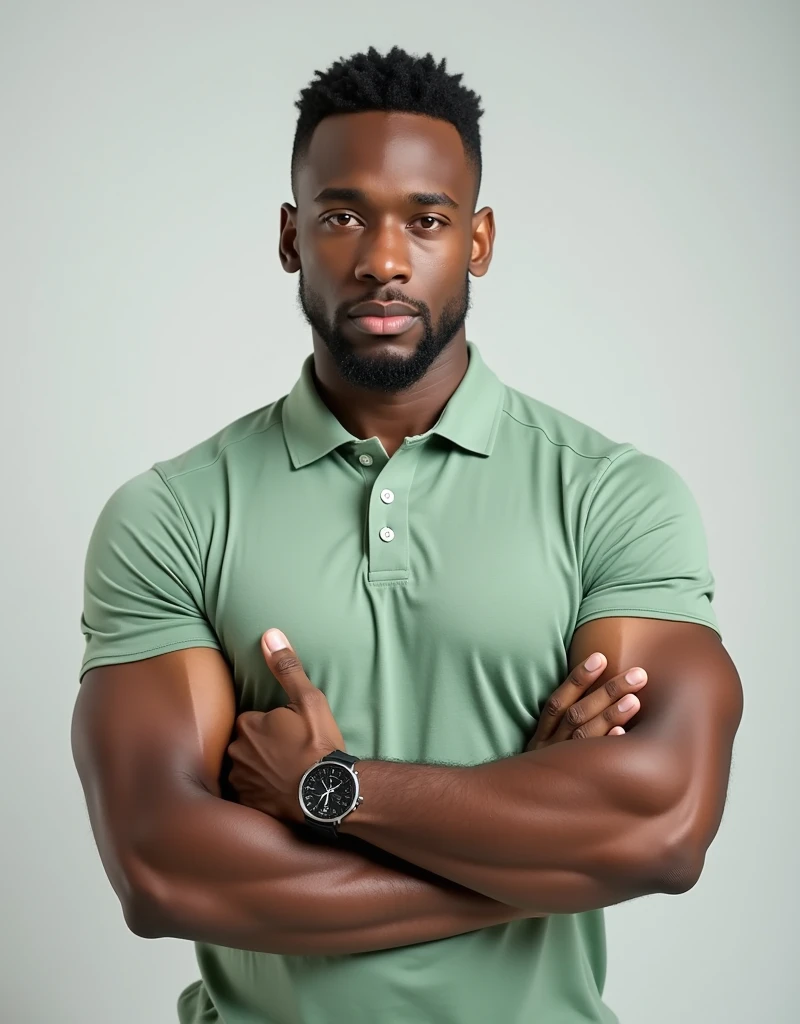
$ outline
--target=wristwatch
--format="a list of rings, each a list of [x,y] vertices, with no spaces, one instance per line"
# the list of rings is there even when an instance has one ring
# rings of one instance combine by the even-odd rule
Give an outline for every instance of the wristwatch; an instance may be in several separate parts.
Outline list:
[[[302,776],[299,787],[299,799],[305,822],[317,832],[338,838],[338,827],[343,818],[354,810],[364,799],[359,793],[358,773],[353,767],[359,758],[339,750],[335,750],[310,767]]]

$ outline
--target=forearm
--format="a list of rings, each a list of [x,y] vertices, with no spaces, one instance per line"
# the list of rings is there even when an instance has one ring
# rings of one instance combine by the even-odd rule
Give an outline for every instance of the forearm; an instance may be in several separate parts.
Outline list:
[[[657,763],[642,756],[632,736],[609,743],[605,738],[576,741],[477,766],[457,767],[364,760],[358,764],[363,803],[342,821],[342,830],[494,899],[546,913],[571,913],[607,906],[653,892],[665,891],[663,879],[680,821]],[[627,744],[629,759],[624,760],[623,744]]]
[[[134,930],[149,937],[169,936],[251,950],[292,954],[331,955],[384,949],[437,939],[532,915],[500,903],[346,837],[339,848],[309,841],[297,830],[251,808],[217,798],[202,790],[197,789],[150,817],[145,834],[138,836],[135,875],[141,897]]]

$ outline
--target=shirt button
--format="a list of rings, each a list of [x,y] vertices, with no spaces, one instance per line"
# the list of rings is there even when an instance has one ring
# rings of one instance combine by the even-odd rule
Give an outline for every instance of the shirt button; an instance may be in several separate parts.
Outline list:
[[[368,454],[363,454],[359,456],[359,461],[362,465],[366,466],[370,466],[373,462],[373,458]]]
[[[393,540],[395,535],[393,529],[386,527],[380,530],[380,538],[386,542]]]
[[[394,501],[394,493],[389,489],[384,489],[380,496],[383,502],[388,504]]]

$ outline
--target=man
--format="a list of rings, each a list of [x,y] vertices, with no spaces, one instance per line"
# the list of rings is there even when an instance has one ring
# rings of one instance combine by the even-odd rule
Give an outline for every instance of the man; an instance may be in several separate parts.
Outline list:
[[[682,479],[665,464],[501,383],[465,334],[470,281],[490,268],[495,228],[491,208],[475,210],[481,171],[479,98],[429,55],[419,60],[396,48],[337,61],[302,92],[292,159],[293,203],[282,206],[279,253],[285,271],[299,274],[299,298],[314,345],[291,392],[121,485],[101,511],[87,553],[83,629],[87,642],[73,724],[73,748],[102,862],[135,934],[194,939],[201,977],[179,995],[179,1021],[292,1024],[533,1024],[618,1020],[602,1000],[606,964],[603,907],[651,893],[683,893],[695,884],[721,819],[742,698],[739,677],[722,644],[711,603],[714,587],[698,508]]]

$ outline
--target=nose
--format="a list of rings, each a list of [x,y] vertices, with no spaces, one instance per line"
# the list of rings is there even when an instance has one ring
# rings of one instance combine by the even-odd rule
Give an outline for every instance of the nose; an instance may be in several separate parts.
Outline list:
[[[383,223],[374,230],[364,232],[362,247],[357,263],[355,273],[359,280],[387,283],[394,280],[406,282],[411,278],[411,268],[407,240],[404,227]]]

